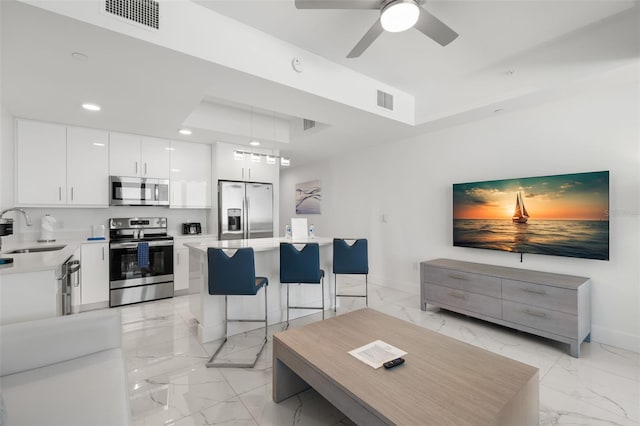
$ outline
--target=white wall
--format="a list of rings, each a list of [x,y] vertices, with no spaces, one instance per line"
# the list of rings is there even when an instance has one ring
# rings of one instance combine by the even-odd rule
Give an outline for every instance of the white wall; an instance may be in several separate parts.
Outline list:
[[[637,82],[593,90],[587,94],[512,113],[505,111],[490,118],[446,129],[321,162],[281,171],[281,224],[286,224],[295,215],[294,190],[296,183],[320,178],[322,187],[322,215],[308,215],[310,223],[315,223],[318,236],[369,238],[370,280],[419,293],[419,261],[443,257],[514,267],[592,277],[592,339],[640,352],[640,89]],[[610,262],[527,254],[522,264],[517,254],[452,246],[452,183],[594,171],[610,170]],[[387,216],[386,224],[381,219],[383,214]]]

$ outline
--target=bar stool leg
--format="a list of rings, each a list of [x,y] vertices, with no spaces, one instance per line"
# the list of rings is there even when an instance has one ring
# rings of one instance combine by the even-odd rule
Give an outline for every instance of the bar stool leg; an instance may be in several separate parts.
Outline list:
[[[368,275],[369,274],[365,275],[365,299],[366,305],[368,308]]]
[[[322,300],[322,318],[324,321],[325,317],[325,307],[324,294],[325,296],[324,287],[324,277],[322,277],[321,282],[322,296],[321,294]]]
[[[290,307],[289,300],[289,290],[290,284],[287,284],[287,312],[286,323],[286,327],[285,329],[289,327],[289,305]]]
[[[334,274],[334,313],[338,312],[337,311],[337,276],[338,275]]]

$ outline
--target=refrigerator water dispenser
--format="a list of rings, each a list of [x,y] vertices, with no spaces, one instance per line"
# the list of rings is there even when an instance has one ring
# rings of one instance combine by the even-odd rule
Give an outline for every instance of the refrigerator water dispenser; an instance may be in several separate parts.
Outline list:
[[[241,209],[232,208],[227,210],[228,222],[228,231],[241,231]]]

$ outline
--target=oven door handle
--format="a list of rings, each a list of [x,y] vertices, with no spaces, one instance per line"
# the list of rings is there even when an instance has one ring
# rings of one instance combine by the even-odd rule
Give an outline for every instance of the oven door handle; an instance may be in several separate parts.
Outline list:
[[[123,243],[110,243],[110,249],[129,248],[138,248],[138,242],[127,242]],[[170,246],[174,245],[173,241],[150,241],[148,243],[149,247]]]

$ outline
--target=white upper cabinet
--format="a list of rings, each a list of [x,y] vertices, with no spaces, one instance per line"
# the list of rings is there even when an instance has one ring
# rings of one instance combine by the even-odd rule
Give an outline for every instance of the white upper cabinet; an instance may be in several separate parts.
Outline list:
[[[279,174],[279,164],[266,164],[266,155],[253,156],[250,154],[242,154],[238,156],[235,151],[263,153],[267,151],[217,142],[216,147],[217,151],[216,158],[217,179],[222,180],[232,180],[258,182],[273,183]]]
[[[109,174],[113,176],[140,176],[140,136],[135,135],[110,132],[109,164]]]
[[[61,125],[22,120],[16,120],[16,204],[21,206],[44,205],[66,205],[66,127]]]
[[[117,176],[128,176],[158,178],[168,179],[170,175],[169,167],[170,163],[170,141],[162,139],[136,135],[110,132],[110,148],[109,152],[110,166],[110,175]]]
[[[98,206],[107,207],[109,194],[108,185],[109,162],[108,164],[109,136],[107,131],[83,128],[67,127],[67,148],[66,153],[67,163],[67,204],[82,206]]]
[[[170,155],[171,141],[163,139],[141,136],[141,143],[140,157],[141,165],[141,176],[144,177],[170,179]]]
[[[211,208],[211,145],[178,141],[171,141],[170,169],[171,171],[170,186],[171,193],[170,202],[170,208]]]
[[[63,206],[67,205],[97,207],[108,207],[108,151],[109,143],[108,132],[99,130],[71,127],[61,125],[22,120],[17,120],[16,145],[17,158],[16,169],[16,204],[24,206]]]

